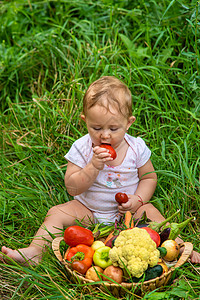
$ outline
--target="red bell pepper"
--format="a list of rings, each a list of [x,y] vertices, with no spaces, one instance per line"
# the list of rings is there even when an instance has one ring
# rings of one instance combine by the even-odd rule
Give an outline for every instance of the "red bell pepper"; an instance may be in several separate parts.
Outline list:
[[[68,246],[72,247],[76,246],[80,244],[84,244],[90,246],[91,246],[94,241],[94,237],[92,231],[86,228],[77,225],[71,226],[70,226],[65,230],[64,235],[64,240]]]
[[[75,247],[70,248],[66,258],[66,260],[70,262],[71,264],[72,269],[82,274],[85,274],[87,270],[91,267],[93,259],[94,250],[90,247],[86,245],[82,244],[80,244]]]

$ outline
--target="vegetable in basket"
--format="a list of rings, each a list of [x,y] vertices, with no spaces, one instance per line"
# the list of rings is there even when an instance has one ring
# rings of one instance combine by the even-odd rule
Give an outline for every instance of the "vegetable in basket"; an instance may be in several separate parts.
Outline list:
[[[99,240],[96,240],[96,242],[95,240],[91,246],[91,248],[95,251],[99,248],[104,246],[104,242]]]
[[[86,245],[82,244],[80,244],[75,247],[70,248],[68,253],[66,257],[66,260],[71,263],[71,265],[72,269],[82,274],[85,274],[87,270],[91,267],[93,259],[94,250],[90,247]]]
[[[109,257],[109,253],[111,249],[111,248],[107,246],[105,246],[98,248],[94,253],[93,258],[94,264],[104,269],[113,264],[112,263],[112,262]]]
[[[151,238],[156,244],[157,248],[160,244],[160,235],[154,230],[148,227],[140,227],[145,230],[149,233],[149,234]]]
[[[162,242],[164,242],[164,238],[166,239],[175,240],[178,236],[180,233],[192,219],[196,219],[193,217],[192,217],[179,224],[180,223],[173,223],[166,225],[172,219],[181,211],[179,210],[173,214],[162,222],[160,223],[154,222],[150,222],[148,226],[150,228],[158,232],[160,231],[161,227],[163,227],[163,232],[160,233],[161,238]],[[165,224],[165,228],[164,226]]]
[[[170,225],[166,225],[168,229],[169,227],[170,229],[170,233],[168,239],[173,240],[175,240],[178,236],[182,230],[182,228],[183,230],[190,221],[195,219],[196,218],[192,217],[188,219],[179,224],[177,223],[171,223]]]
[[[167,249],[163,246],[161,247],[157,247],[157,249],[158,249],[160,253],[160,257],[162,258],[162,257],[166,256],[167,252]]]
[[[121,231],[125,229],[132,228],[133,228],[133,220],[132,213],[129,211],[127,211],[124,216],[124,222],[122,219],[122,222],[115,221],[114,229],[107,237],[104,242],[105,245],[111,248],[114,246],[115,239],[116,239]]]
[[[174,261],[178,256],[180,252],[180,245],[174,240],[167,240],[162,243],[161,248],[165,248],[166,250],[166,254],[162,257],[167,261]]]
[[[114,243],[119,234],[120,230],[118,233],[114,233],[117,231],[114,231],[114,232],[110,234],[107,238],[104,243],[105,245],[111,248],[114,246]]]
[[[169,238],[169,233],[170,235],[171,228],[166,228],[163,230],[162,231],[159,235],[160,235],[160,244],[161,244],[166,240]]]
[[[96,281],[100,281],[102,279],[103,269],[101,267],[97,266],[94,266],[90,267],[87,271],[85,275],[86,278],[96,282]]]
[[[161,227],[162,227],[170,221],[177,215],[179,214],[180,210],[177,211],[162,222],[158,223],[158,222],[151,221],[153,222],[149,222],[148,227],[156,231],[156,232],[160,232]]]
[[[123,277],[123,270],[121,268],[117,267],[110,265],[112,266],[108,266],[104,271],[103,273],[104,277],[103,275],[103,280],[108,281],[112,282],[111,283],[115,282],[119,284],[122,283]]]
[[[94,241],[94,237],[92,231],[91,231],[88,229],[81,226],[75,225],[74,226],[70,226],[67,228],[66,229],[64,233],[64,239],[65,243],[71,247],[77,246],[77,245],[81,244],[85,244],[86,245],[91,246]]]
[[[148,268],[145,272],[145,281],[147,281],[153,279],[157,277],[160,277],[163,273],[163,267],[161,265],[157,264],[156,266]]]
[[[141,277],[137,278],[138,277],[133,277],[128,281],[138,282],[142,280],[147,281],[153,279],[157,277],[160,277],[163,273],[163,266],[161,264],[157,264],[156,266],[148,268]]]
[[[127,268],[131,275],[138,278],[142,276],[149,266],[152,267],[157,265],[159,259],[160,253],[156,247],[156,243],[152,240],[150,236],[145,229],[141,229],[136,227],[135,228],[128,230],[121,231],[119,235],[115,241],[115,246],[110,250],[109,255],[113,265],[121,267],[122,269]]]
[[[163,269],[163,274],[168,272],[169,270],[169,269],[165,262],[164,262],[161,258],[158,263],[158,265],[161,265]]]

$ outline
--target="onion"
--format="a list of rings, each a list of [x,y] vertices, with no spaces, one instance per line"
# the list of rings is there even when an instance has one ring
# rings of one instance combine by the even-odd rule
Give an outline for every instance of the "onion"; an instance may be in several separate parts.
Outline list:
[[[107,277],[105,277],[103,276],[103,280],[112,282],[114,281],[120,284],[122,282],[122,278],[123,278],[123,272],[122,269],[118,267],[116,267],[112,265],[106,268],[103,273],[104,275],[106,275]],[[109,280],[109,278],[113,280]],[[108,279],[107,277],[109,277]]]
[[[100,281],[102,278],[103,269],[101,267],[97,266],[93,266],[89,268],[86,273],[85,277],[88,279],[95,281]]]
[[[167,251],[167,252],[166,256],[162,257],[167,261],[171,261],[175,260],[178,256],[180,252],[180,247],[176,241],[174,240],[167,240],[162,243],[161,247],[165,247]]]

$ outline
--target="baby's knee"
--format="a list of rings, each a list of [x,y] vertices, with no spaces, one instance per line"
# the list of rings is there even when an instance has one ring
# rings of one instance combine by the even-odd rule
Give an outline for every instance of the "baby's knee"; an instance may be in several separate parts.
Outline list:
[[[56,224],[60,224],[60,226],[65,226],[66,221],[68,226],[73,225],[72,223],[73,223],[72,217],[68,213],[67,209],[61,204],[60,205],[56,205],[50,208],[47,213],[44,221],[49,223]],[[69,219],[69,223],[68,221]]]
[[[50,217],[55,215],[58,211],[59,205],[54,205],[56,206],[51,207],[48,211],[46,215],[46,217]]]
[[[59,219],[61,223],[65,226],[69,226],[75,224],[77,220],[81,221],[83,225],[84,225],[88,226],[89,222],[93,221],[93,213],[85,206],[77,200],[72,200],[66,203],[57,205],[50,208],[46,216],[46,219],[50,220]]]

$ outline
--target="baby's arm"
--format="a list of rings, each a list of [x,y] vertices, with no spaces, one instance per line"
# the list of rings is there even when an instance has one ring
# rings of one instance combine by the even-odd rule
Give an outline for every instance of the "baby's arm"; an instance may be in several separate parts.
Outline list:
[[[153,195],[156,188],[157,182],[157,176],[155,172],[155,170],[150,159],[149,159],[145,165],[138,169],[138,173],[140,181],[136,190],[135,195],[139,195],[142,199],[143,203],[142,204],[149,202],[149,201]]]
[[[66,169],[65,178],[65,185],[69,194],[73,196],[78,195],[88,190],[88,189],[94,182],[99,173],[99,171],[103,169],[106,162],[109,161],[113,160],[110,155],[110,154],[107,149],[97,146],[93,148],[93,156],[90,162],[83,168],[80,167],[70,162],[68,162],[67,171]]]
[[[138,175],[140,179],[137,189],[134,195],[128,195],[129,199],[130,200],[126,203],[122,204],[122,206],[119,206],[119,212],[122,214],[126,212],[128,210],[134,213],[140,206],[145,204],[149,202],[149,201],[153,195],[157,184],[157,176],[155,172],[153,171],[155,171],[150,159],[149,159],[145,165],[138,169]]]

